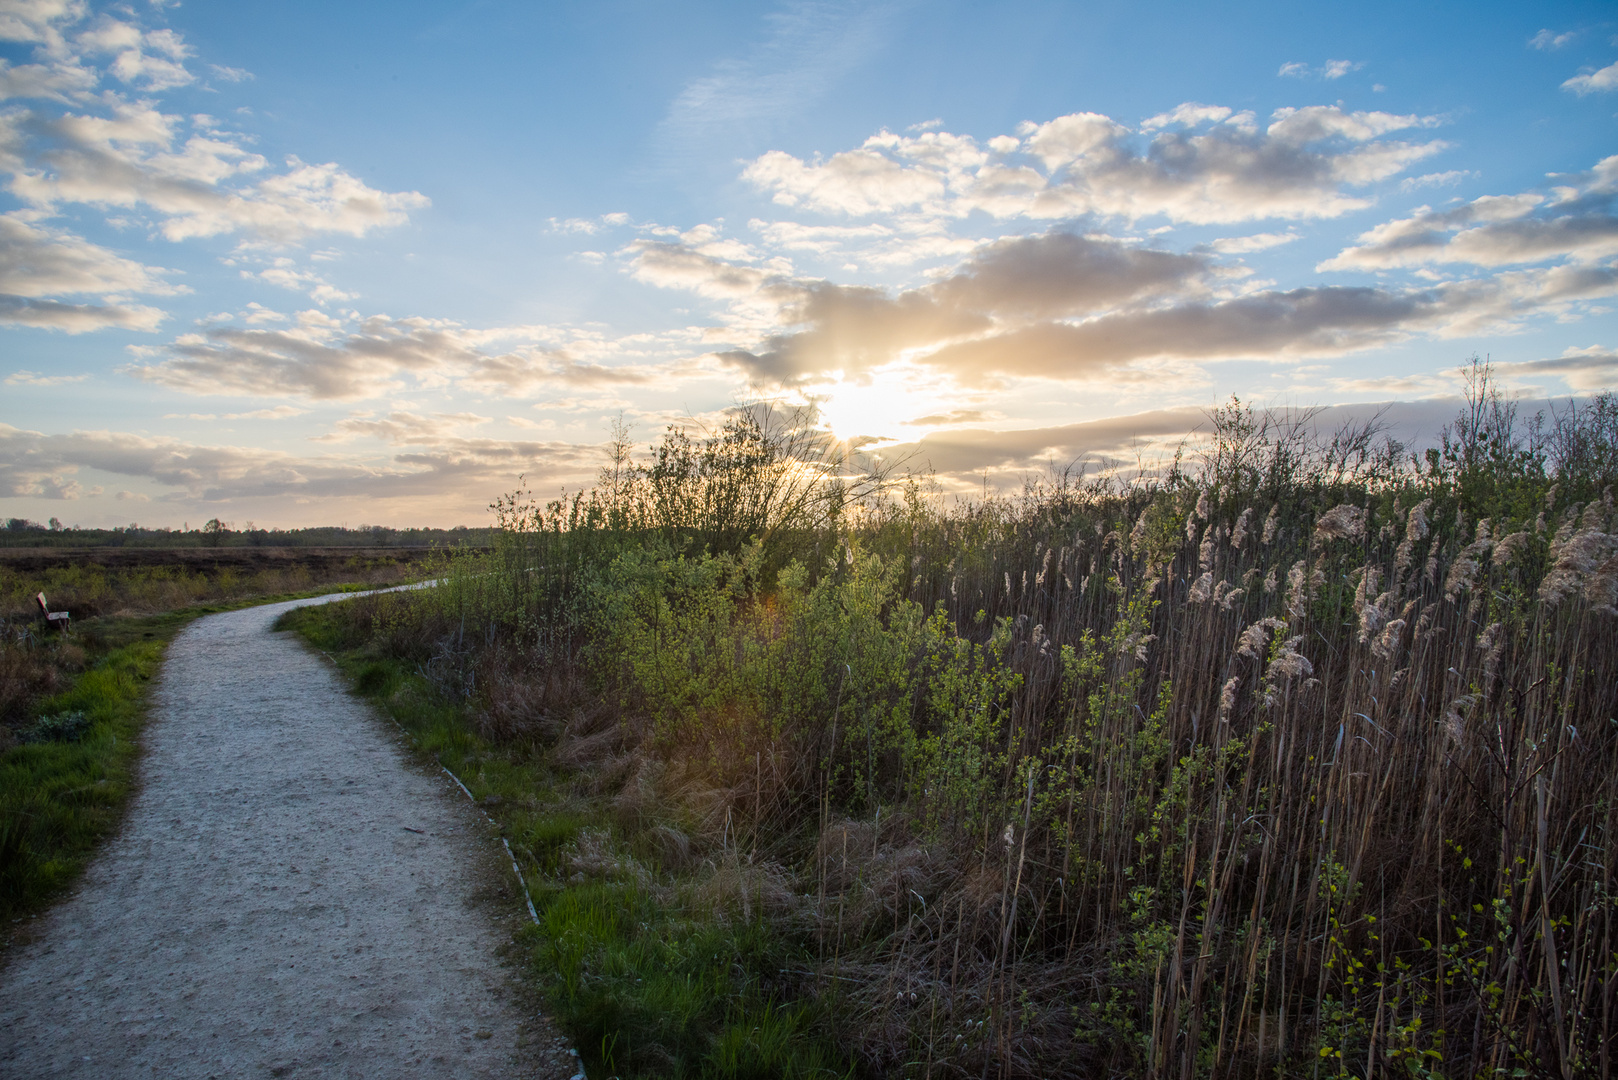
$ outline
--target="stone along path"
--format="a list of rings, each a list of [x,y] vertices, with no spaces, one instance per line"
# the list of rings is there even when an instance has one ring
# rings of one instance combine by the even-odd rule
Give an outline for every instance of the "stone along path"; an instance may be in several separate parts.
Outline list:
[[[123,829],[89,869],[78,892],[42,919],[30,942],[13,947],[0,972],[0,1077],[190,1078],[219,1077],[568,1077],[576,1070],[549,1027],[528,1008],[499,955],[519,925],[517,909],[481,817],[446,777],[412,766],[392,726],[348,694],[329,665],[292,636],[269,629],[283,610],[329,597],[218,614],[195,621],[172,642],[154,697],[137,793]]]

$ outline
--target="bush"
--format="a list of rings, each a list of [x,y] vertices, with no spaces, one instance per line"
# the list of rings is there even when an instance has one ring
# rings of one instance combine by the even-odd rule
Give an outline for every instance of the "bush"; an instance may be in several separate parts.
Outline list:
[[[40,718],[19,734],[19,741],[23,743],[77,742],[89,731],[91,726],[88,716],[81,710],[73,710]]]

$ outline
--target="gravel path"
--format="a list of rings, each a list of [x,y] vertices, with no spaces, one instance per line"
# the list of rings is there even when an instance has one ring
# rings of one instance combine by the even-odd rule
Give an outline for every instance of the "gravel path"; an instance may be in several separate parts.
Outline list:
[[[445,775],[413,767],[392,727],[347,693],[332,669],[291,635],[270,632],[276,616],[290,607],[340,596],[214,614],[190,625],[170,645],[144,738],[141,786],[124,827],[89,869],[77,894],[56,907],[26,944],[15,945],[0,976],[0,1075],[7,1078],[400,1077],[568,1077],[575,1071],[552,1030],[536,1016],[499,958],[519,922],[517,900],[478,813]]]

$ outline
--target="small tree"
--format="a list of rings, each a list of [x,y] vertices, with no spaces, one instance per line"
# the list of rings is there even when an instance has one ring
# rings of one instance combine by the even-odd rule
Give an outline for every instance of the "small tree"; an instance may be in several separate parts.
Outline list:
[[[1453,422],[1441,431],[1438,452],[1441,473],[1454,484],[1463,509],[1475,516],[1520,518],[1531,517],[1548,482],[1546,471],[1546,449],[1542,415],[1524,421],[1519,417],[1517,404],[1501,394],[1489,361],[1473,355],[1461,369],[1466,403]]]

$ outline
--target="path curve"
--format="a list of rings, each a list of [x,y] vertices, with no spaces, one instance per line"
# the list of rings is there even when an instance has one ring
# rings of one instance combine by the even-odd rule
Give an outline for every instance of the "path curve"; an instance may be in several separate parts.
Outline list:
[[[142,783],[123,828],[91,865],[75,895],[55,907],[29,943],[14,947],[0,976],[0,1077],[75,1077],[567,1077],[573,1072],[549,1028],[527,1009],[499,954],[519,924],[510,891],[497,903],[502,879],[481,817],[445,776],[413,767],[392,727],[347,692],[332,669],[292,635],[270,631],[274,620],[290,607],[345,598],[342,594],[206,616],[183,630],[169,647],[143,738]]]

